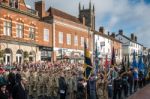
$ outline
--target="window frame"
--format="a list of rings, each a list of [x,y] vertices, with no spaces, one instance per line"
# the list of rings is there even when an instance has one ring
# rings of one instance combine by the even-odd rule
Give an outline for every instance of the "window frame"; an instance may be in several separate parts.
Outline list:
[[[50,37],[49,29],[44,28],[43,39],[44,41],[49,42],[50,38],[49,35]],[[47,31],[49,32],[44,32]],[[46,33],[48,34],[45,34]],[[46,37],[46,38],[45,39],[45,37]]]
[[[59,32],[58,35],[58,42],[59,44],[63,44],[63,32]]]
[[[3,30],[4,28],[3,33],[5,36],[11,36],[12,34],[12,22],[10,21],[4,21]],[[9,34],[8,32],[9,29]]]
[[[29,37],[31,40],[35,40],[35,34],[36,30],[35,27],[29,27]]]
[[[71,45],[71,34],[67,34],[67,45]]]
[[[19,38],[24,38],[24,24],[22,23],[18,23],[16,26],[16,37]],[[21,33],[21,34],[20,35],[20,33]],[[18,36],[18,34],[19,34],[19,35]]]

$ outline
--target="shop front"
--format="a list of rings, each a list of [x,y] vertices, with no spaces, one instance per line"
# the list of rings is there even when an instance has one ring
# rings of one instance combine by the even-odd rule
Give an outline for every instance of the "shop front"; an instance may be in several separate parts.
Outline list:
[[[51,47],[39,46],[39,50],[41,51],[41,61],[51,61],[53,48]]]

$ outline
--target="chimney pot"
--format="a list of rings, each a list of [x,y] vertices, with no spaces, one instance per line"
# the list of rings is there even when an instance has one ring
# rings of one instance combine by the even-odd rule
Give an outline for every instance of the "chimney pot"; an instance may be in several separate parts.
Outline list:
[[[104,27],[100,27],[99,29],[99,33],[100,31],[103,35],[104,33]]]
[[[120,36],[121,35],[123,35],[123,30],[121,28],[119,31]]]

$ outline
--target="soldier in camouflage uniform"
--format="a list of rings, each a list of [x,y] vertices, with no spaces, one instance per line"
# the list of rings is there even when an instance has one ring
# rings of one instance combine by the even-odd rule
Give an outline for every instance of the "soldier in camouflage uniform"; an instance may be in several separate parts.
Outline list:
[[[29,92],[29,99],[32,99],[36,97],[36,79],[34,73],[34,71],[32,69],[30,72],[30,76],[28,77],[29,89],[28,88]]]
[[[59,88],[58,79],[58,75],[59,74],[55,73],[52,79],[52,88],[53,92],[52,90],[52,96],[54,99],[58,99],[58,86]]]
[[[47,94],[48,90],[47,92],[48,88],[47,90],[47,84],[49,79],[49,75],[47,70],[44,70],[42,75],[43,79],[43,93],[44,99],[47,99]]]
[[[44,83],[43,78],[42,71],[40,70],[37,75],[36,80],[36,81],[37,95],[38,99],[43,99],[43,84],[44,86],[43,81]]]
[[[73,99],[73,79],[71,71],[69,71],[68,74],[67,78],[66,76],[67,80],[66,83],[67,81],[67,87],[68,85],[67,90],[67,99]]]
[[[77,89],[77,75],[75,73],[74,71],[72,75],[73,75],[73,98],[71,99],[76,99]]]
[[[54,76],[55,75],[49,72],[48,80],[46,84],[47,90],[47,95],[48,99],[51,99],[52,97],[52,93],[53,91],[52,86],[53,88],[52,84],[53,78]]]

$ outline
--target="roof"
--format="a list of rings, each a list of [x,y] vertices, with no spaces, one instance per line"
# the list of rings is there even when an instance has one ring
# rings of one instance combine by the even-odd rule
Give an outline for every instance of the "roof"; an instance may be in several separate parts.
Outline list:
[[[109,35],[107,35],[103,33],[97,31],[93,31],[96,33],[94,34],[100,35],[108,39],[110,39],[119,43],[123,43],[118,40],[114,38]]]
[[[80,20],[76,17],[66,13],[66,12],[61,11],[57,9],[50,7],[48,10],[50,16],[56,16],[69,20],[74,22],[79,23],[81,24]]]
[[[140,45],[143,46],[143,45],[137,42],[132,40],[128,37],[122,34],[117,34],[116,36],[120,35],[128,40],[132,42]]]

